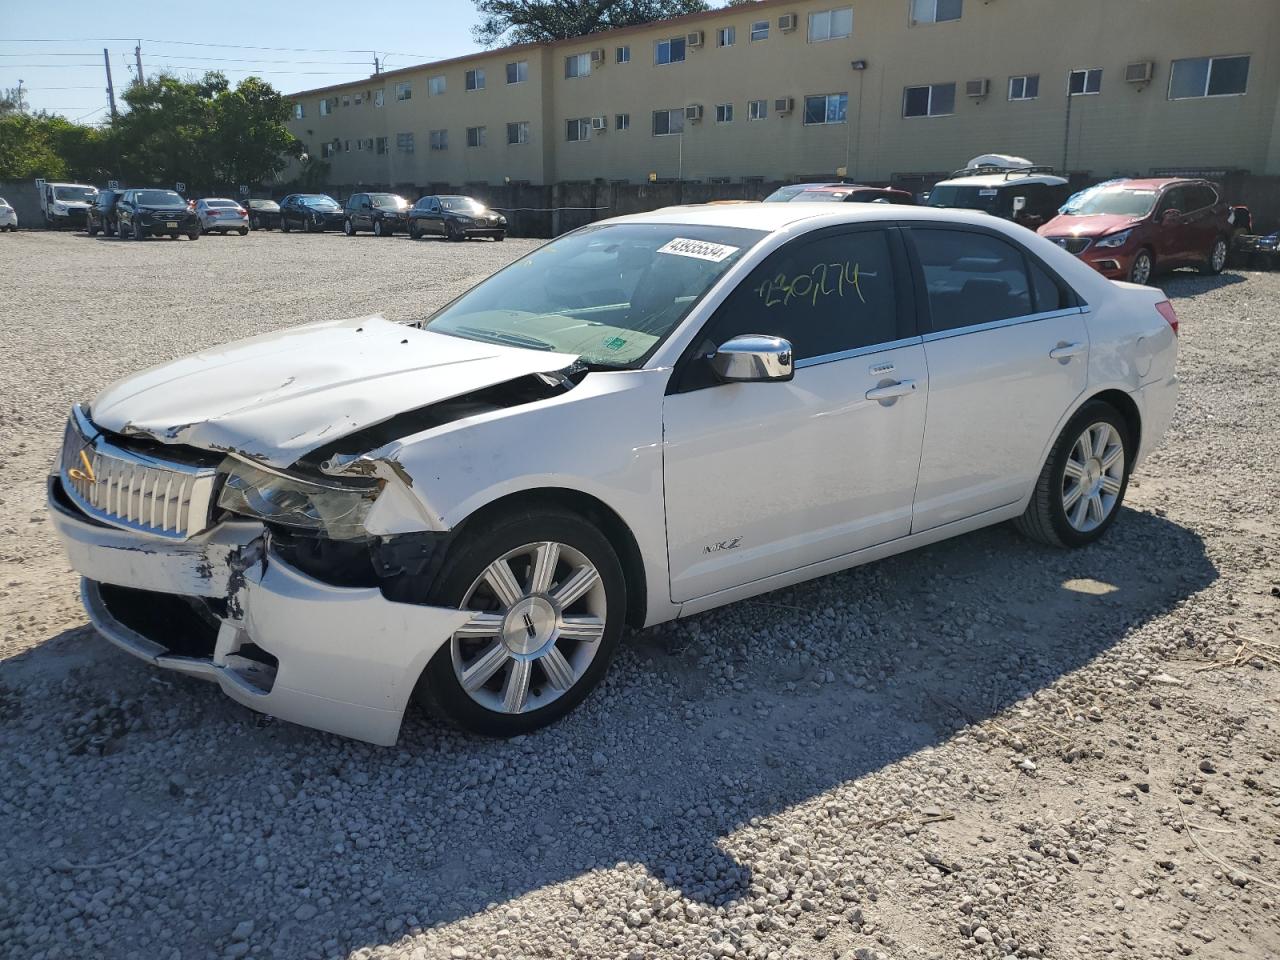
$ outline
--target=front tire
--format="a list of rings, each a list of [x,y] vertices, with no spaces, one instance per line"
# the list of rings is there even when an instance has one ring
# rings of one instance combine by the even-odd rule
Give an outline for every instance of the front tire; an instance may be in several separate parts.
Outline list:
[[[141,241],[145,239],[146,235],[145,228],[136,223],[131,225],[131,238],[136,241]]]
[[[1225,268],[1229,252],[1229,245],[1224,237],[1219,236],[1215,240],[1205,261],[1200,268],[1201,275],[1214,276],[1221,274]]]
[[[473,610],[477,615],[436,652],[418,684],[418,695],[429,707],[469,731],[503,738],[523,734],[556,721],[578,705],[603,678],[621,633],[627,596],[620,560],[605,536],[585,519],[567,511],[512,512],[490,520],[450,551],[430,593],[429,602]]]
[[[346,219],[343,223],[343,231],[346,236],[355,236],[356,231],[350,219]]]
[[[445,233],[446,239],[450,241],[459,242],[463,240],[465,235],[452,221],[447,221]]]
[[[1128,424],[1118,411],[1106,402],[1094,400],[1088,402],[1073,416],[1057,439],[1043,468],[1026,511],[1014,522],[1019,531],[1030,538],[1052,546],[1080,547],[1098,540],[1114,521],[1123,503],[1135,451]]]
[[[1150,252],[1144,249],[1139,251],[1135,256],[1129,272],[1129,282],[1141,285],[1146,285],[1150,282],[1153,272],[1153,261]]]
[[[374,221],[373,232],[374,236],[380,238],[387,235],[387,231],[381,220]]]

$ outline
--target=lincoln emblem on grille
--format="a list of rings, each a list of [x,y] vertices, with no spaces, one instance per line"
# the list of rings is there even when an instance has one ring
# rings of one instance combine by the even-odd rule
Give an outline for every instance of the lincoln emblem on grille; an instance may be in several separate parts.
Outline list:
[[[83,448],[79,453],[79,457],[84,469],[72,468],[68,471],[69,477],[83,482],[96,483],[97,479],[88,457]]]

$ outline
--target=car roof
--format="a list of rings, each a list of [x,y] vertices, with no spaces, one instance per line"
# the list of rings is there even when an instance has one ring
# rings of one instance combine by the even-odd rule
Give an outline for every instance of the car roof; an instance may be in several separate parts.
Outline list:
[[[1172,185],[1193,184],[1206,184],[1210,182],[1202,178],[1137,178],[1123,179],[1107,184],[1107,188],[1113,187],[1149,190],[1160,190]]]
[[[1021,174],[1016,171],[951,178],[939,182],[934,186],[973,186],[987,188],[996,187],[1015,186],[1019,184],[1034,183],[1053,185],[1064,185],[1068,183],[1066,179],[1058,176],[1046,174]]]
[[[202,198],[200,202],[221,202],[235,203],[239,202],[229,198],[221,197],[208,197]]]
[[[970,210],[882,204],[816,204],[760,203],[735,205],[716,205],[706,204],[667,207],[648,212],[613,218],[609,222],[678,224],[732,227],[776,232],[806,221],[823,221],[825,225],[868,222],[912,220],[955,224],[996,226],[998,230],[1003,222],[988,214]]]

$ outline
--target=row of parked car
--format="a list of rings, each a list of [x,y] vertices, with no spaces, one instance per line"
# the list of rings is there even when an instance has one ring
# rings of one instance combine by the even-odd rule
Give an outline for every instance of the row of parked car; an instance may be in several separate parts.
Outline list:
[[[355,193],[342,205],[326,194],[291,194],[278,203],[267,199],[249,199],[242,202],[227,198],[184,199],[176,191],[159,189],[100,190],[88,208],[85,223],[88,234],[137,239],[162,235],[195,239],[205,233],[237,233],[243,236],[254,230],[280,229],[285,232],[296,229],[312,233],[337,228],[350,235],[366,230],[380,237],[406,232],[410,237],[439,236],[454,240],[476,237],[506,238],[507,219],[469,196],[423,196],[413,205],[397,194],[378,192]]]

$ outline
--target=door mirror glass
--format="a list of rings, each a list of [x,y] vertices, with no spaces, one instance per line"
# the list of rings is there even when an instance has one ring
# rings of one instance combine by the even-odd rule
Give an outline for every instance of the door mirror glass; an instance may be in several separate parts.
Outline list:
[[[717,377],[724,382],[788,381],[793,378],[792,348],[789,341],[777,337],[761,335],[740,335],[722,344],[711,358],[711,366]]]
[[[1012,209],[1015,215],[1021,212],[1026,208],[1027,200],[1025,196],[1015,196],[1012,200]]]
[[[1167,225],[1175,224],[1182,218],[1182,212],[1176,208],[1171,208],[1164,211],[1161,220],[1162,224]]]

